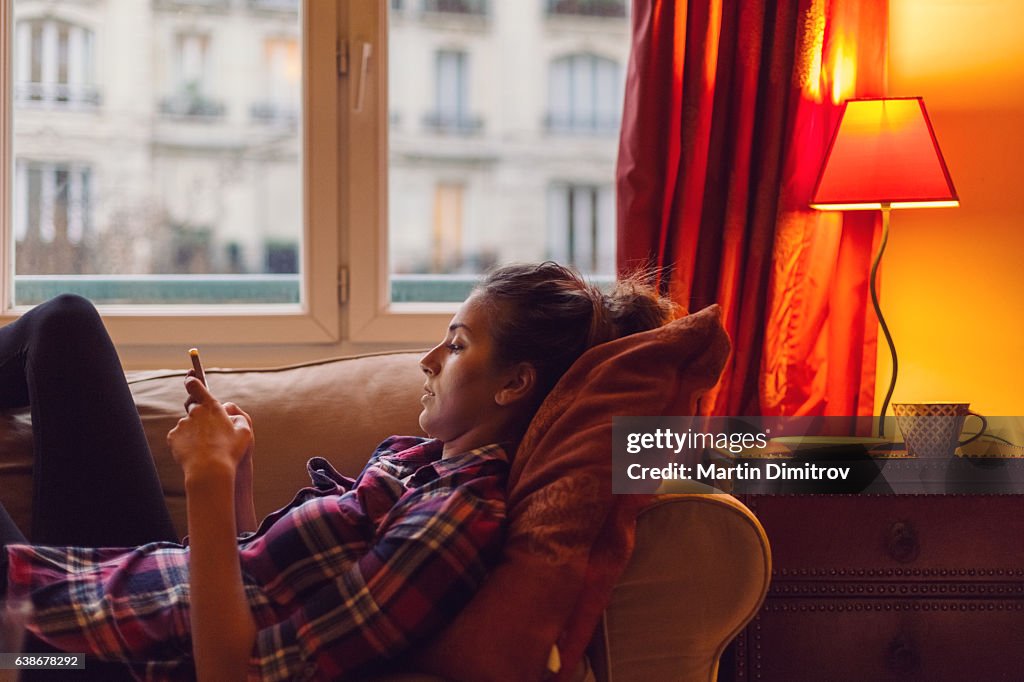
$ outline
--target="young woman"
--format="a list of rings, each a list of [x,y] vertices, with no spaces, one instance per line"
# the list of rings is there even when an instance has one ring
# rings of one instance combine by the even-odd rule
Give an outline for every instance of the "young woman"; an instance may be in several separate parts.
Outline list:
[[[603,342],[663,324],[673,316],[672,306],[636,280],[621,282],[610,296],[584,282],[575,271],[553,263],[504,267],[486,276],[454,315],[443,340],[419,361],[425,378],[420,425],[429,438],[393,437],[381,444],[357,479],[342,477],[321,457],[309,461],[312,486],[256,527],[251,494],[253,422],[237,405],[218,402],[190,371],[186,379],[186,415],[167,436],[173,455],[184,470],[189,534],[186,546],[177,542],[143,432],[115,350],[94,308],[83,298],[63,295],[33,309],[0,331],[0,409],[31,404],[35,452],[32,546],[0,506],[0,593],[32,599],[35,609],[29,647],[90,654],[85,674],[112,680],[116,670],[93,660],[115,661],[147,679],[338,679],[366,671],[443,628],[469,599],[500,552],[504,515],[504,487],[509,460],[536,409],[559,378],[586,349]]]

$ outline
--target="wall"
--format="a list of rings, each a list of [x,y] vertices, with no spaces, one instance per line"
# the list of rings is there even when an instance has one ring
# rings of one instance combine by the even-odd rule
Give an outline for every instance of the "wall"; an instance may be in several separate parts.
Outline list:
[[[890,36],[889,95],[923,97],[962,204],[959,208],[893,211],[890,239],[883,263],[881,303],[897,347],[900,370],[894,397],[896,401],[963,400],[987,415],[1024,415],[1024,229],[1024,174],[1019,165],[1024,155],[1024,43],[1019,39],[1024,20],[1024,4],[1018,0],[890,0]],[[880,336],[878,410],[889,375],[889,354]]]

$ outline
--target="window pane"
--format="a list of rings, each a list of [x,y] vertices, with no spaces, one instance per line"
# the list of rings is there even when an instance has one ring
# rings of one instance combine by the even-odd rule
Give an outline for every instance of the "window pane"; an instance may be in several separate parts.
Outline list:
[[[13,0],[13,114],[12,235],[15,259],[15,304],[33,304],[62,291],[77,291],[101,303],[299,303],[303,202],[301,134],[302,41],[299,0],[108,0],[103,3],[41,4],[31,0]]]
[[[389,240],[392,301],[460,301],[483,270],[503,262],[554,259],[571,263],[599,278],[614,278],[615,250],[613,183],[622,97],[622,79],[629,49],[628,21],[618,2],[610,12],[572,12],[569,5],[547,2],[548,11],[536,13],[533,3],[446,2],[404,3],[389,23]]]

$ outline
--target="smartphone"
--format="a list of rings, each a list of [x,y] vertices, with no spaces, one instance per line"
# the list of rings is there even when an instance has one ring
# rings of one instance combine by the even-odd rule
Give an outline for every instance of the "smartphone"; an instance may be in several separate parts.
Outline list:
[[[191,348],[188,352],[190,359],[197,378],[206,386],[208,385],[200,358],[199,352],[197,348]]]

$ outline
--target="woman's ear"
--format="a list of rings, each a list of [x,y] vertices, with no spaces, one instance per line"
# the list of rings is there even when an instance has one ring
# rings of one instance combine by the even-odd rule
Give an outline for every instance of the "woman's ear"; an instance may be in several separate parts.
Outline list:
[[[507,406],[526,399],[530,397],[536,385],[537,377],[536,369],[532,364],[525,362],[519,362],[512,367],[508,381],[495,395],[495,402],[500,405]]]

